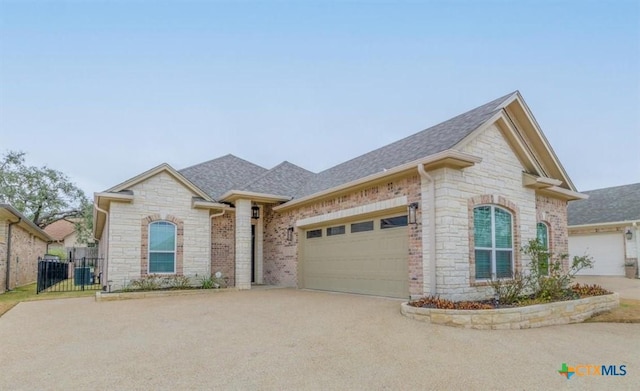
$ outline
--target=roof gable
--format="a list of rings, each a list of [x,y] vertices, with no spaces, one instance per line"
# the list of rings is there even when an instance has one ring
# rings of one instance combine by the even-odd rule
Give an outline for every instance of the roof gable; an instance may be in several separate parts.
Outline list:
[[[171,176],[178,182],[190,190],[196,195],[205,199],[206,200],[210,200],[208,194],[206,193],[176,170],[167,163],[163,163],[130,179],[107,190],[105,193],[117,193],[125,191],[138,184],[160,173],[165,172]]]
[[[289,162],[285,161],[270,170],[260,176],[238,190],[242,190],[259,193],[273,194],[289,196],[293,194],[302,186],[310,180],[316,174],[303,168]]]
[[[328,169],[319,173],[315,176],[297,192],[296,196],[300,197],[308,195],[402,165],[406,163],[444,151],[453,147],[501,110],[503,103],[517,93],[513,92],[432,127]]]
[[[582,192],[590,197],[585,200],[570,202],[568,208],[568,223],[570,226],[575,225],[579,225],[629,221],[640,221],[640,183],[606,188]]]
[[[208,194],[208,196],[215,200],[219,199],[226,191],[239,189],[248,183],[254,180],[268,171],[267,169],[230,154],[209,161],[185,168],[179,171],[185,177],[195,184]]]

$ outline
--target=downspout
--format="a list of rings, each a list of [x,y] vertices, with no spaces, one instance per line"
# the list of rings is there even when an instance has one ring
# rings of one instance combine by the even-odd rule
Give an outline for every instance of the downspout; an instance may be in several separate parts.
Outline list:
[[[417,168],[422,180],[428,181],[429,185],[428,215],[429,217],[429,267],[429,289],[431,297],[436,295],[436,233],[435,210],[435,182],[432,176],[429,175],[425,170],[423,164],[418,164]]]
[[[109,247],[110,245],[108,228],[109,230],[109,215],[107,211],[99,207],[95,201],[94,206],[96,210],[105,214],[105,223],[107,231],[107,237],[105,249],[105,256],[104,269],[103,273],[104,273],[102,280],[103,289],[104,291],[108,285],[110,291],[110,286],[108,278],[109,262]]]
[[[7,254],[6,259],[7,263],[6,270],[6,292],[10,291],[10,267],[11,255],[12,233],[12,226],[21,222],[23,218],[19,217],[17,222],[9,222],[8,227],[7,250]]]

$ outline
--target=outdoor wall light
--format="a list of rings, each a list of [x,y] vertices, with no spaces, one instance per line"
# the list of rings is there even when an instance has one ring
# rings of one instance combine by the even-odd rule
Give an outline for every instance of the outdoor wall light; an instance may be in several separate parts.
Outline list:
[[[292,241],[293,239],[294,227],[289,227],[287,230],[287,241]]]
[[[259,219],[260,217],[260,210],[259,206],[255,205],[251,207],[251,218],[254,219]]]
[[[627,240],[631,240],[633,238],[633,234],[631,230],[632,229],[627,229],[625,233],[625,235]]]
[[[415,202],[408,205],[408,223],[411,224],[417,224],[417,214],[418,204],[419,203]]]

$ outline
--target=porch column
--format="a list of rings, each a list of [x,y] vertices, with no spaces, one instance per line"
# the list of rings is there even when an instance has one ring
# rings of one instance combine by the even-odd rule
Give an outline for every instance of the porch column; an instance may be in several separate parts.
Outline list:
[[[251,224],[251,201],[246,199],[238,199],[235,204],[235,215],[236,219],[235,230],[235,283],[237,288],[242,289],[251,289]]]

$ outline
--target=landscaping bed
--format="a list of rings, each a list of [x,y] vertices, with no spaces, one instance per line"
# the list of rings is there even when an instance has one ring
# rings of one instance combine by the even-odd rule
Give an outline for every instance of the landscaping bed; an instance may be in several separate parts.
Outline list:
[[[575,276],[582,268],[592,268],[593,259],[587,255],[574,257],[568,266],[564,263],[568,255],[553,255],[538,239],[532,239],[521,250],[530,260],[527,268],[511,274],[509,278],[497,279],[492,277],[487,281],[493,292],[493,298],[488,300],[455,302],[438,297],[428,296],[402,304],[401,312],[406,316],[427,322],[467,328],[488,329],[515,329],[581,322],[597,314],[619,307],[619,296],[597,285],[571,284]]]
[[[414,319],[431,323],[464,328],[483,329],[523,329],[582,322],[594,315],[614,309],[619,306],[619,296],[615,293],[605,295],[588,297],[582,299],[523,306],[513,306],[508,308],[465,310],[430,308],[417,307],[404,302],[401,306],[401,314]]]

